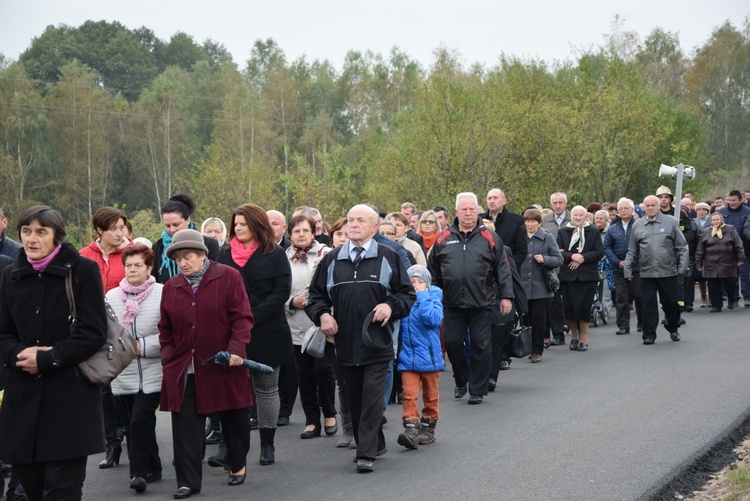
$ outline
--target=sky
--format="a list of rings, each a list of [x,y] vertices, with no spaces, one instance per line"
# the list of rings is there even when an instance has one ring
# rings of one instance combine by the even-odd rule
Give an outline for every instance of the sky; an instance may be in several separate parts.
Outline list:
[[[348,50],[371,51],[385,55],[396,45],[427,68],[432,64],[434,51],[441,47],[456,51],[468,66],[477,62],[489,68],[498,63],[500,55],[542,60],[550,64],[576,59],[578,54],[602,45],[617,14],[623,19],[623,30],[636,32],[643,40],[656,26],[678,34],[683,51],[689,55],[708,40],[713,30],[728,20],[740,30],[750,14],[750,3],[746,0],[634,0],[614,2],[605,0],[541,0],[509,1],[385,0],[367,2],[352,0],[291,0],[283,1],[211,0],[130,0],[126,2],[107,0],[0,0],[0,53],[15,60],[48,25],[68,24],[75,27],[88,20],[117,21],[131,29],[146,26],[166,41],[178,30],[189,34],[199,43],[209,38],[224,45],[242,69],[256,40],[273,38],[291,61],[304,55],[308,61],[327,59],[340,70]]]

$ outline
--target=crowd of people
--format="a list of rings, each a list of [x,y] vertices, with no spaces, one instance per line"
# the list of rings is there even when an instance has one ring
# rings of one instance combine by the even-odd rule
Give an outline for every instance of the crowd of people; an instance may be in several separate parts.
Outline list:
[[[406,201],[398,212],[382,213],[369,204],[356,205],[329,225],[315,207],[298,207],[288,221],[283,213],[247,203],[232,210],[227,224],[215,214],[195,229],[195,201],[184,193],[171,197],[161,209],[162,235],[155,243],[138,237],[123,210],[108,206],[98,210],[91,221],[95,236],[89,245],[77,251],[67,240],[62,216],[43,204],[23,211],[16,226],[19,243],[7,235],[8,216],[0,211],[0,350],[4,396],[0,414],[0,439],[0,469],[11,472],[8,499],[81,499],[88,455],[106,452],[99,469],[118,467],[125,441],[130,489],[140,493],[163,475],[156,433],[157,410],[170,413],[178,500],[200,492],[206,443],[219,444],[218,453],[207,458],[207,465],[226,469],[228,486],[242,485],[246,478],[251,429],[259,429],[261,466],[274,465],[276,428],[287,425],[298,394],[306,421],[300,439],[338,435],[337,447],[356,449],[355,470],[360,473],[373,472],[375,459],[387,452],[384,409],[392,402],[401,403],[403,429],[395,442],[410,450],[435,442],[440,412],[439,378],[450,360],[455,397],[477,406],[498,384],[499,372],[511,368],[510,332],[518,323],[531,327],[530,363],[539,364],[547,348],[566,345],[575,352],[588,352],[591,316],[614,308],[618,336],[630,334],[632,309],[644,346],[656,343],[661,307],[664,327],[672,342],[680,342],[683,313],[693,311],[697,283],[702,306],[714,313],[750,305],[750,200],[738,190],[697,204],[690,193],[678,202],[664,185],[637,205],[629,199],[569,207],[566,193],[552,193],[548,208],[531,204],[519,215],[508,210],[505,192],[494,187],[486,195],[486,211],[474,193],[458,193],[453,212],[442,206],[421,210]],[[108,385],[96,387],[83,378],[77,366],[105,344],[107,304],[136,343],[136,359]],[[74,325],[65,289],[69,281],[77,313]],[[318,352],[308,348],[314,337],[325,341]],[[225,365],[211,362],[225,352]]]

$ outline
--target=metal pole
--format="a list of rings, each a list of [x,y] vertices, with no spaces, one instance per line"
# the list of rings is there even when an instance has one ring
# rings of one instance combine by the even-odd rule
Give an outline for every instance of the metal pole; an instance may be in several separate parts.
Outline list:
[[[675,216],[679,221],[680,215],[680,211],[682,188],[683,177],[684,171],[684,165],[681,163],[676,166],[677,170],[677,176],[675,195]]]

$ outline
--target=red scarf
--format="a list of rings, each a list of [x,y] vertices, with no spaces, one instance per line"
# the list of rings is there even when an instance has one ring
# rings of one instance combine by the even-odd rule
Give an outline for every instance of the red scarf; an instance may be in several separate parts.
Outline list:
[[[231,255],[235,263],[241,267],[245,266],[247,262],[259,247],[259,241],[253,241],[250,245],[246,247],[236,237],[232,238],[230,243]]]
[[[440,233],[439,231],[434,232],[433,234],[429,236],[420,231],[417,233],[421,236],[422,236],[425,247],[427,250],[431,249]]]

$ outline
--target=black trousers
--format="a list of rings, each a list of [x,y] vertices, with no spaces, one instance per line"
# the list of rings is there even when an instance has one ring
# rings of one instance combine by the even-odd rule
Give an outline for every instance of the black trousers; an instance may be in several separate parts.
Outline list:
[[[177,486],[201,489],[202,481],[202,454],[204,447],[204,430],[206,415],[199,415],[197,411],[197,405],[194,376],[188,374],[180,413],[172,412],[172,429]],[[223,436],[227,449],[231,471],[237,472],[246,466],[246,457],[249,450],[250,438],[249,408],[237,409],[218,412],[222,424]]]
[[[357,446],[357,458],[375,459],[377,451],[385,447],[385,439],[382,429],[383,401],[385,393],[386,374],[388,370],[389,361],[384,361],[358,366],[340,366],[345,383],[349,400],[353,431]]]
[[[324,417],[332,417],[336,416],[335,399],[336,384],[333,371],[326,358],[316,358],[301,351],[301,346],[294,346],[294,358],[298,380],[300,399],[306,419],[306,425],[314,425],[320,428],[321,424],[321,406]]]
[[[495,324],[491,325],[491,337],[492,359],[492,365],[490,374],[490,378],[498,379],[501,362],[509,359],[508,350],[509,336],[513,326],[514,325],[510,322],[502,324]]]
[[[565,324],[564,313],[564,309],[562,299],[561,291],[559,288],[548,302],[547,311],[547,322],[549,330],[551,330],[551,337],[564,339],[565,330],[564,329]],[[544,337],[550,338],[549,334]]]
[[[444,308],[445,339],[446,350],[453,369],[456,386],[464,386],[468,382],[470,395],[487,395],[487,388],[492,365],[491,340],[491,309],[472,309]],[[470,332],[471,356],[471,366],[469,367],[465,357],[464,344],[467,334],[467,328]]]
[[[541,298],[528,300],[528,316],[532,330],[532,354],[536,354],[541,355],[544,350],[544,340],[548,332],[547,320],[548,320],[547,312],[549,308],[549,304],[555,297]]]
[[[162,468],[156,436],[156,411],[160,402],[160,393],[145,394],[140,392],[132,395],[119,395],[114,397],[121,423],[126,423],[127,433],[127,448],[130,466],[130,477],[136,476],[145,478],[147,474],[161,474]]]
[[[712,308],[722,308],[723,302],[722,287],[727,291],[728,306],[739,300],[738,296],[739,292],[738,285],[739,281],[738,277],[729,277],[727,278],[711,278],[707,279],[708,292]]]
[[[82,487],[85,480],[87,457],[82,457],[63,461],[41,462],[28,464],[14,463],[13,470],[18,476],[30,501],[52,500],[57,501],[77,501],[82,499]]]
[[[298,385],[298,376],[295,362],[291,359],[280,365],[279,380],[278,386],[280,403],[279,417],[290,417],[297,397]]]
[[[100,393],[101,397],[105,432],[105,437],[107,446],[120,446],[123,434],[122,423],[118,418],[118,414],[114,397],[112,393],[110,383],[100,387]]]
[[[678,331],[679,327],[680,314],[678,300],[678,296],[679,292],[678,287],[679,282],[677,275],[671,277],[653,278],[649,278],[641,277],[641,287],[643,295],[643,339],[656,339],[656,331],[659,321],[659,302],[664,310],[666,320],[666,328],[668,332],[673,333]]]
[[[616,292],[615,304],[616,312],[616,323],[619,330],[630,332],[630,316],[629,301],[632,297],[635,306],[637,321],[637,325],[642,326],[643,304],[643,297],[641,285],[640,273],[633,273],[630,280],[624,278],[623,274],[614,273],[613,276],[615,282]]]

